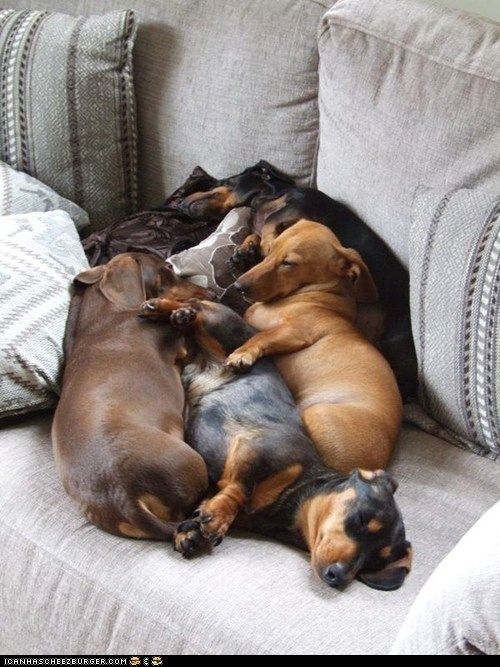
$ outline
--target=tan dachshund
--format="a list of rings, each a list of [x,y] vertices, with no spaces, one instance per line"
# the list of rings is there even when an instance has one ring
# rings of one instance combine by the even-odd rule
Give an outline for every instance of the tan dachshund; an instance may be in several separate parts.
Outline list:
[[[240,277],[236,286],[244,295],[256,302],[247,312],[245,319],[260,332],[227,357],[227,366],[242,372],[250,367],[262,356],[276,355],[275,362],[292,392],[305,425],[325,464],[342,472],[348,472],[356,468],[375,469],[386,467],[398,436],[402,415],[402,402],[392,370],[382,355],[360,332],[355,324],[357,303],[373,303],[377,301],[377,290],[368,269],[357,251],[342,246],[336,236],[322,224],[301,220],[273,240],[266,259]]]
[[[175,329],[151,324],[137,317],[138,307],[146,298],[165,294],[179,299],[210,298],[206,290],[175,277],[159,257],[142,253],[127,253],[117,256],[104,266],[98,266],[79,274],[75,279],[76,293],[72,300],[65,341],[66,363],[60,400],[54,418],[52,436],[56,462],[64,487],[90,521],[108,532],[129,537],[163,539],[171,537],[179,520],[185,517],[209,488],[206,467],[202,457],[184,442],[183,429],[184,393],[175,361],[185,354],[182,335]]]

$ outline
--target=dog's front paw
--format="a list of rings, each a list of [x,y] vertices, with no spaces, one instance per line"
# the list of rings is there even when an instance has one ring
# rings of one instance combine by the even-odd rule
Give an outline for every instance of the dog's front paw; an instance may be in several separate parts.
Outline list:
[[[143,318],[152,319],[158,319],[160,311],[159,306],[160,299],[151,299],[144,302],[140,307],[139,312],[139,316]]]
[[[188,519],[179,524],[174,535],[174,550],[181,554],[185,559],[190,557],[196,552],[207,548],[206,540],[202,533],[200,521],[193,519]]]
[[[252,267],[259,262],[259,249],[255,242],[251,242],[238,247],[237,246],[229,260],[232,267],[237,270],[246,270]]]
[[[235,351],[227,357],[225,362],[225,366],[236,372],[245,372],[249,370],[254,364],[256,360],[256,356],[252,352],[248,351]]]
[[[195,320],[197,315],[197,311],[192,307],[184,307],[173,311],[170,317],[170,321],[173,326],[181,328],[191,325]]]
[[[214,547],[218,546],[222,541],[229,529],[231,524],[231,519],[221,515],[213,516],[209,513],[205,512],[202,510],[198,518],[200,522],[202,536]]]

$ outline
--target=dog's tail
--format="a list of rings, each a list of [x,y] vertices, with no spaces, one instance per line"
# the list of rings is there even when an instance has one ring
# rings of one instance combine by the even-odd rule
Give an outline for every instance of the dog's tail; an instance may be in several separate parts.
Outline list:
[[[87,518],[98,527],[110,533],[124,537],[167,541],[172,539],[178,524],[182,517],[177,518],[177,513],[174,521],[169,510],[156,496],[147,494],[136,499],[127,497],[119,493],[121,500],[118,504],[116,496],[113,503],[109,502],[101,506],[94,505],[83,508]]]
[[[150,494],[146,494],[135,501],[132,511],[129,513],[130,521],[119,523],[119,532],[123,535],[130,537],[136,537],[145,539],[166,540],[171,540],[180,520],[172,520],[170,510],[163,504],[159,498]]]

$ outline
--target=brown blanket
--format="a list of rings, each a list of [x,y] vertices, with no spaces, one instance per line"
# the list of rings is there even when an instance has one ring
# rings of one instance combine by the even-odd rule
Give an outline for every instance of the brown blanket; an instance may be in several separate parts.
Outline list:
[[[102,230],[92,233],[82,241],[89,262],[92,267],[106,263],[117,254],[133,251],[150,252],[165,258],[196,245],[214,231],[218,223],[211,221],[193,221],[186,215],[177,210],[177,201],[191,192],[207,190],[214,186],[215,179],[198,166],[193,171],[185,183],[172,194],[164,203],[154,210],[139,212],[112,224]]]

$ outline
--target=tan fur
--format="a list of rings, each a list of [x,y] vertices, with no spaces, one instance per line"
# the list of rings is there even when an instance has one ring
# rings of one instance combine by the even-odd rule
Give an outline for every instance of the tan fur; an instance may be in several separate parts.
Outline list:
[[[359,548],[356,542],[345,533],[345,520],[349,505],[356,497],[356,492],[352,487],[342,492],[333,492],[329,494],[315,496],[302,505],[297,516],[297,527],[302,533],[311,553],[311,562],[315,571],[319,573],[324,567],[336,562],[351,562]]]
[[[299,464],[295,464],[273,475],[256,485],[251,497],[250,504],[250,511],[257,511],[275,502],[283,491],[302,473],[303,466]]]
[[[303,220],[281,234],[272,243],[268,256],[239,279],[239,283],[247,288],[247,295],[257,302],[247,311],[246,320],[261,331],[227,358],[228,365],[235,368],[249,367],[261,356],[276,355],[275,362],[292,392],[301,412],[304,423],[322,458],[328,466],[347,473],[357,467],[372,469],[386,467],[399,433],[402,415],[402,402],[393,373],[383,356],[361,333],[356,326],[357,302],[373,303],[376,299],[376,289],[366,266],[357,252],[342,247],[336,236],[323,225]],[[292,268],[284,266],[283,261],[293,262]]]

